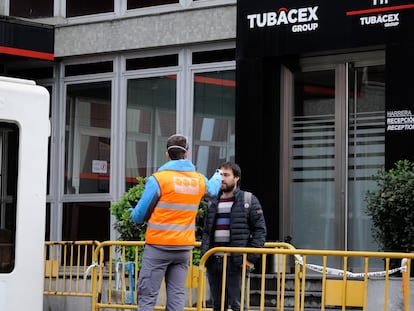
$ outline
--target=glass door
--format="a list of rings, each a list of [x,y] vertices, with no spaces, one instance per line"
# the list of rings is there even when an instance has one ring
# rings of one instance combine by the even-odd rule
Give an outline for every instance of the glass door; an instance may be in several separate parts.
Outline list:
[[[301,71],[295,72],[284,69],[283,80],[285,84],[282,88],[284,142],[283,147],[283,162],[290,165],[282,165],[282,196],[283,215],[282,236],[290,235],[295,246],[299,248],[353,250],[378,250],[370,235],[371,223],[365,212],[365,192],[376,186],[371,177],[384,165],[385,105],[385,67],[382,53],[371,54],[346,55],[333,58],[307,59],[301,60]],[[360,263],[352,263],[356,269]]]
[[[361,250],[378,251],[378,246],[371,237],[371,219],[366,213],[365,195],[368,190],[372,190],[376,187],[376,183],[372,178],[385,163],[385,65],[359,66],[350,66],[349,71],[347,137],[347,156],[346,160],[347,168],[346,175],[347,179],[345,209],[345,249],[352,250]],[[363,262],[351,258],[350,263],[355,269],[363,267]],[[383,262],[378,262],[377,267],[383,267]]]
[[[335,184],[336,169],[335,164],[335,110],[335,70],[326,70],[296,73],[294,79],[294,98],[291,122],[291,155],[290,164],[291,170],[290,174],[291,184],[290,203],[292,236],[295,246],[302,248],[333,249],[338,242],[335,239],[338,228],[336,207]]]

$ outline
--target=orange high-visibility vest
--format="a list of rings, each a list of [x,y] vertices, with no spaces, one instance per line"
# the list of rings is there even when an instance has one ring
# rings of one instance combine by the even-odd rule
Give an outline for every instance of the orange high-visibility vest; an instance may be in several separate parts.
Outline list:
[[[206,190],[206,184],[202,175],[197,172],[187,172],[166,170],[153,174],[160,186],[160,199],[155,208],[147,224],[146,239],[146,244],[167,245],[194,245],[195,241],[195,221],[200,201]]]

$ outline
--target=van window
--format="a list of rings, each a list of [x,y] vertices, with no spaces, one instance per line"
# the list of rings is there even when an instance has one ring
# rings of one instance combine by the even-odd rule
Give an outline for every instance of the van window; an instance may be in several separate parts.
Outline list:
[[[15,248],[16,218],[16,202],[17,192],[18,170],[19,129],[16,124],[0,122],[0,273],[10,273],[14,268]]]

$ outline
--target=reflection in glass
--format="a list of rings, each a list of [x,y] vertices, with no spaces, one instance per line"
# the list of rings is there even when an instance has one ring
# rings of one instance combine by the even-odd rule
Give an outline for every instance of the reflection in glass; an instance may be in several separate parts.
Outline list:
[[[66,117],[65,151],[65,194],[96,193],[109,193],[110,167],[110,140],[111,118],[111,82],[97,82],[84,84],[71,85],[67,86]]]
[[[335,72],[331,71],[322,71],[299,73],[295,75],[295,96],[292,126],[292,134],[291,185],[292,189],[291,196],[291,211],[292,233],[295,246],[301,248],[324,249],[333,249],[335,245],[334,237],[335,227],[335,100]]]
[[[292,125],[291,152],[291,230],[295,247],[315,249],[375,250],[379,249],[371,236],[371,219],[365,214],[365,196],[367,191],[372,189],[377,185],[371,178],[385,163],[385,85],[384,66],[372,66],[351,68],[348,75],[349,90],[347,96],[348,114],[340,113],[334,109],[337,104],[335,97],[335,70],[297,73],[295,77],[295,96]],[[363,267],[362,260],[350,259],[348,263],[352,269],[357,270]],[[341,171],[336,166],[339,159],[341,163],[347,164],[345,173],[334,174]],[[338,141],[343,147],[337,146]]]
[[[134,185],[138,176],[145,177],[150,175],[158,169],[166,160],[165,151],[166,141],[169,136],[176,132],[176,75],[165,76],[149,78],[135,79],[128,80],[127,91],[127,105],[126,124],[127,128],[126,143],[126,166],[125,170],[126,182],[126,190]]]
[[[349,104],[348,162],[348,250],[378,251],[378,244],[373,241],[371,234],[372,221],[365,211],[365,196],[367,191],[375,189],[376,183],[372,178],[385,163],[385,73],[384,66],[373,66],[352,69],[349,75],[350,79]],[[363,268],[363,263],[361,259],[358,266]],[[350,262],[355,266],[358,264],[354,260]],[[382,267],[383,263],[379,262],[377,266]]]
[[[193,159],[199,171],[208,176],[212,174],[219,164],[225,161],[234,160],[235,149],[234,145],[235,139],[235,74],[234,70],[229,70],[195,74],[194,79],[194,146]]]

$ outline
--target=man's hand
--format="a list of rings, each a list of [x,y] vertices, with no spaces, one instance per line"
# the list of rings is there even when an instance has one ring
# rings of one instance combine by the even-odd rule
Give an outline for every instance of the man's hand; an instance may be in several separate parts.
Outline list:
[[[251,262],[247,260],[246,261],[246,269],[250,271],[254,268],[254,264]]]

